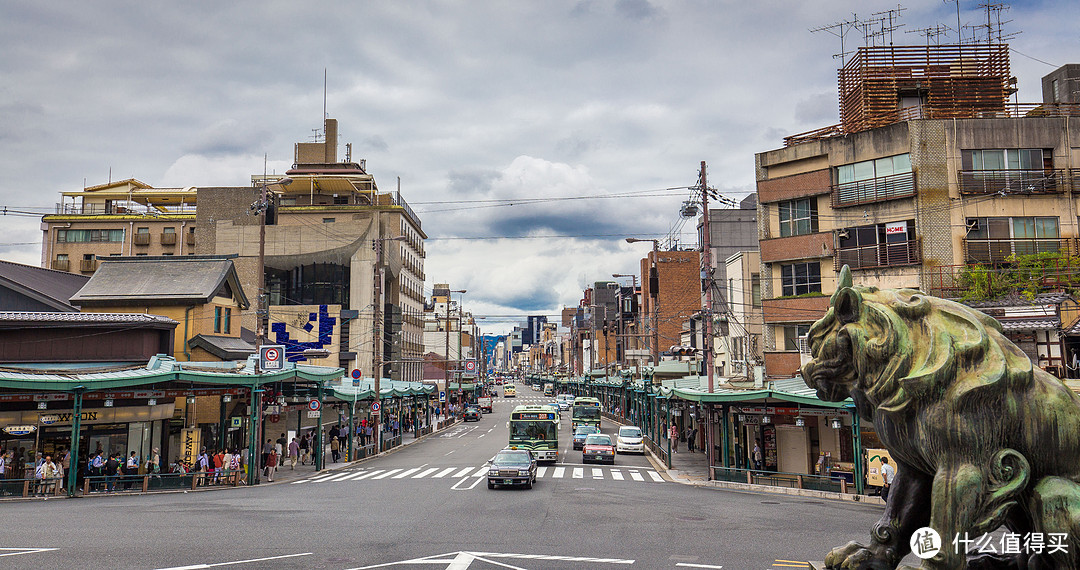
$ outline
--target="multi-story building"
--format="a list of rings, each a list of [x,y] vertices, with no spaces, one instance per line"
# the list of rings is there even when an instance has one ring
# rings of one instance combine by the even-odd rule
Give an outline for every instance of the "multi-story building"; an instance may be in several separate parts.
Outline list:
[[[434,284],[431,300],[425,307],[423,343],[427,354],[436,355],[449,379],[456,380],[462,367],[462,362],[473,357],[473,340],[476,336],[476,325],[472,314],[464,311],[458,301],[453,298],[448,284]]]
[[[727,376],[735,380],[752,380],[754,368],[763,362],[762,339],[762,310],[760,276],[760,253],[755,250],[735,253],[725,260],[724,301],[727,305],[717,320],[716,341],[714,345],[714,362],[719,376]]]
[[[839,72],[841,124],[786,138],[784,148],[756,154],[762,296],[766,373],[774,377],[794,375],[804,358],[806,334],[811,323],[824,314],[841,266],[851,266],[856,283],[884,287],[914,287],[942,296],[967,297],[976,293],[979,274],[991,280],[1024,258],[1042,255],[1041,266],[1068,264],[1078,237],[1077,206],[1072,198],[1080,180],[1079,106],[1057,102],[1069,82],[1067,68],[1058,72],[1057,92],[1053,80],[1045,81],[1043,104],[1009,103],[1016,82],[1009,73],[1009,47],[1000,43],[958,46],[861,47]],[[1060,364],[1063,347],[1055,332],[1035,323],[1031,331],[1050,365]]]
[[[641,261],[642,289],[641,319],[644,324],[641,330],[647,345],[659,356],[670,351],[671,346],[681,345],[683,324],[692,316],[702,310],[702,299],[699,251],[661,251],[653,250]]]

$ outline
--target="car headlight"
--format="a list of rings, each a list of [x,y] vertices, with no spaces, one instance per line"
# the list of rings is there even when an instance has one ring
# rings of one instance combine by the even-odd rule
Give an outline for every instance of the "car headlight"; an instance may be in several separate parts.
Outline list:
[[[494,468],[492,468],[491,470],[490,468],[488,475],[491,476],[498,476],[499,474],[499,470]]]
[[[523,470],[519,470],[519,476],[526,476],[530,475],[530,471],[527,469],[521,469]]]

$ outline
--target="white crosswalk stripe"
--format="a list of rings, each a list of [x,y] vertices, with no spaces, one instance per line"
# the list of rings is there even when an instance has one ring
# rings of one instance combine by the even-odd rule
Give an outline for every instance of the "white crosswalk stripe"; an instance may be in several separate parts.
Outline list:
[[[347,471],[338,471],[292,482],[290,484],[341,483],[381,480],[463,478],[482,477],[486,476],[490,468],[485,465],[480,467],[422,467],[368,470],[364,469],[351,469]],[[666,483],[663,477],[655,470],[638,468],[578,467],[554,466],[539,466],[537,470],[537,479],[557,479],[570,478],[575,479],[610,480],[620,482]]]

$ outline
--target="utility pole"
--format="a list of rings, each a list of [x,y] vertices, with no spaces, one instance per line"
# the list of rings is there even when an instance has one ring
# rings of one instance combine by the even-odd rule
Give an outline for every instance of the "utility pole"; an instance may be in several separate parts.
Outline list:
[[[711,257],[711,243],[708,202],[709,190],[707,179],[706,162],[702,160],[700,164],[699,183],[702,197],[703,223],[701,266],[702,283],[705,290],[705,334],[702,348],[704,352],[703,363],[707,369],[708,387],[708,393],[714,392],[713,337],[712,291],[713,279]],[[708,479],[712,480],[712,473],[711,469],[714,459],[712,413],[711,405],[706,404],[705,416],[706,454],[709,468]]]

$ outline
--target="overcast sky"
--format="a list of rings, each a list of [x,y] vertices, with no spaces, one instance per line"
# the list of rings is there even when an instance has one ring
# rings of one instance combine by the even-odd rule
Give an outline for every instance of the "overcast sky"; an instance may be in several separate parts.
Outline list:
[[[464,306],[479,315],[556,314],[561,306],[576,306],[585,285],[617,273],[634,273],[649,244],[626,244],[623,237],[663,238],[676,225],[685,190],[664,190],[695,184],[700,161],[708,162],[710,185],[738,201],[754,189],[754,153],[782,147],[782,137],[838,123],[836,73],[840,38],[813,28],[897,8],[896,2],[853,0],[803,1],[622,0],[307,2],[261,0],[225,2],[8,2],[0,11],[0,203],[9,213],[1,219],[0,258],[39,266],[41,251],[40,214],[51,212],[61,193],[128,177],[156,186],[247,185],[253,173],[285,171],[292,163],[294,142],[307,141],[322,124],[326,69],[326,114],[339,120],[341,159],[348,142],[384,191],[397,188],[420,215],[427,235],[427,293],[437,281],[468,290]],[[1074,0],[1016,1],[1004,15],[1006,32],[1022,32],[1010,42],[1020,102],[1041,101],[1040,78],[1064,63],[1080,63],[1080,4]],[[957,23],[956,3],[924,0],[904,6],[894,38],[896,44],[923,44],[926,37],[907,31]],[[986,22],[976,0],[960,0],[963,25]],[[597,197],[492,206],[478,200]],[[485,332],[503,332],[513,324],[491,317],[480,321]],[[860,31],[844,36],[847,50],[864,44]],[[691,220],[682,236],[686,245],[696,244]]]

